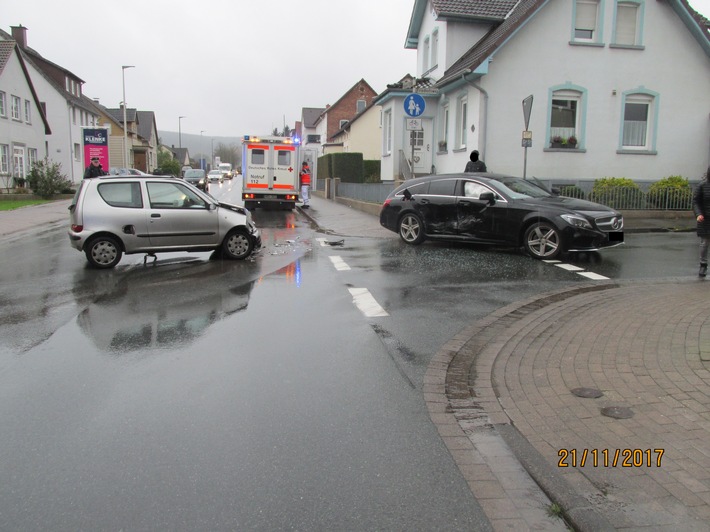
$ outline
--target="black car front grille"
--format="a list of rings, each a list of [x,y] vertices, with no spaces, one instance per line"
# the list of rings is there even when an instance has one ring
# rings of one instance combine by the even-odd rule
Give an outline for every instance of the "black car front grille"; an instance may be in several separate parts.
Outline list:
[[[620,215],[611,215],[595,218],[595,223],[598,228],[602,231],[606,232],[610,232],[619,231],[623,229],[623,217]]]

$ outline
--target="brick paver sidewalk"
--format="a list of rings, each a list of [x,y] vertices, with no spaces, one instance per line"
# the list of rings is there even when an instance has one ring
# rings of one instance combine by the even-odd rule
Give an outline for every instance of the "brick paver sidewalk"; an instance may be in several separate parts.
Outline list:
[[[686,279],[640,283],[587,285],[521,301],[503,308],[465,330],[442,349],[430,368],[429,383],[435,382],[436,369],[446,367],[447,410],[473,443],[485,429],[502,434],[533,477],[563,509],[576,528],[591,530],[604,528],[710,530],[710,359],[710,283]],[[494,527],[504,530],[506,521],[490,514]],[[584,396],[595,390],[604,394],[597,398],[578,397],[573,390]],[[495,459],[486,463],[495,474]],[[510,495],[502,492],[498,507]]]

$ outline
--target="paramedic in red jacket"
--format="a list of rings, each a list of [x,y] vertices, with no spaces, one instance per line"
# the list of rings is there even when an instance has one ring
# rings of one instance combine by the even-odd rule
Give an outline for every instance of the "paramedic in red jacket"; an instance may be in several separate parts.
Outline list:
[[[306,209],[309,208],[310,189],[311,183],[311,171],[307,162],[303,161],[300,173],[301,193],[303,203],[302,208]]]

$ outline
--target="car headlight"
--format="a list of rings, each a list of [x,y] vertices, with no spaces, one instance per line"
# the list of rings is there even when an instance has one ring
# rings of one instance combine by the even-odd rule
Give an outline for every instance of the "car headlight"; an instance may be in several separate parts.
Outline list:
[[[566,214],[562,214],[561,218],[574,227],[578,227],[588,229],[592,229],[592,225],[584,218],[578,215]]]

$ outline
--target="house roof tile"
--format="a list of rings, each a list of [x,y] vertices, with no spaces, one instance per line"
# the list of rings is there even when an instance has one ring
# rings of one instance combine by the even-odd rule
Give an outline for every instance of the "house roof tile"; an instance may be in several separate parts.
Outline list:
[[[519,0],[432,0],[432,6],[438,17],[488,18],[491,19],[504,19],[515,6]]]

